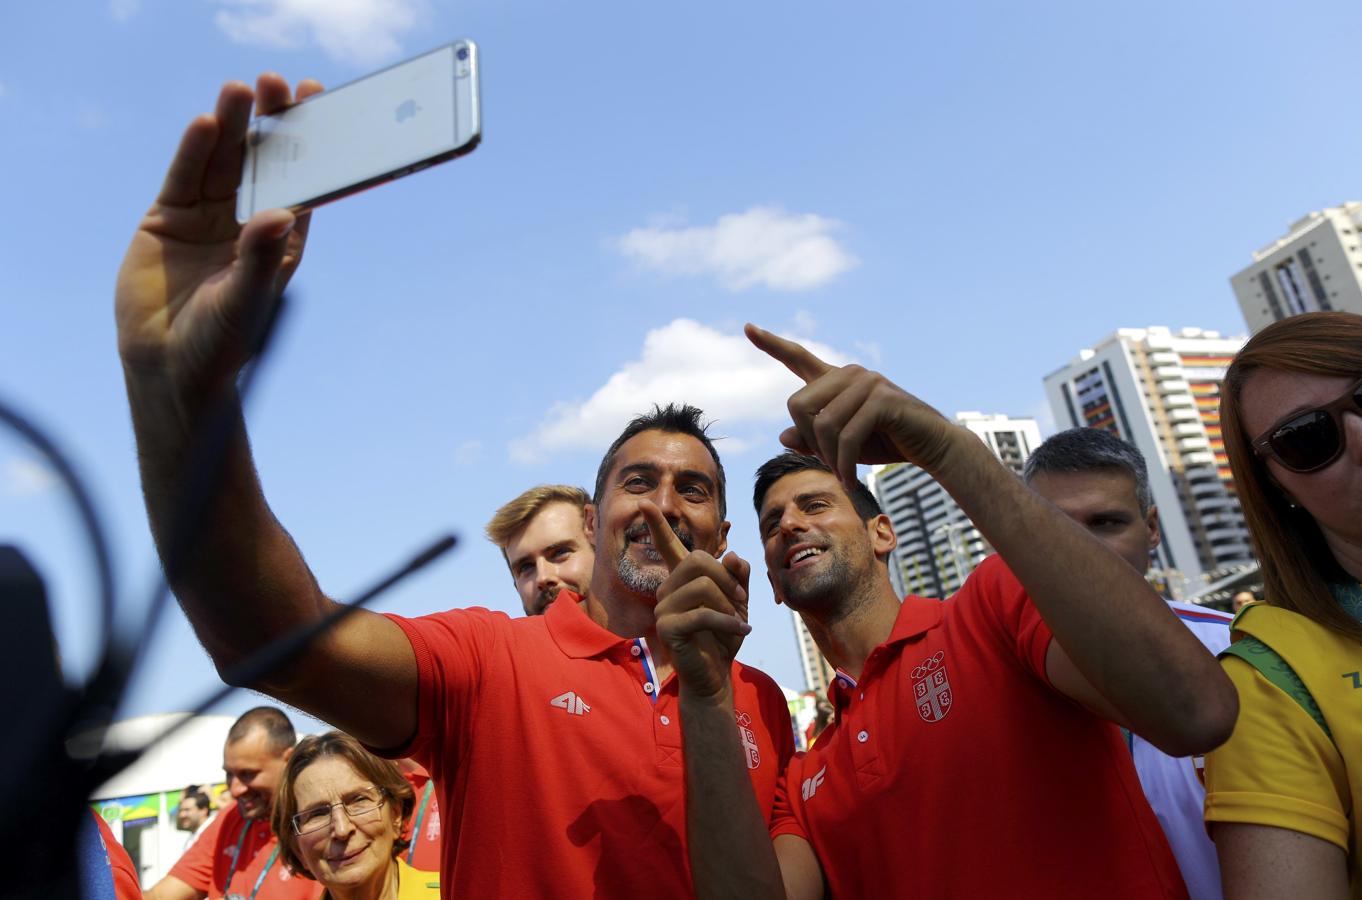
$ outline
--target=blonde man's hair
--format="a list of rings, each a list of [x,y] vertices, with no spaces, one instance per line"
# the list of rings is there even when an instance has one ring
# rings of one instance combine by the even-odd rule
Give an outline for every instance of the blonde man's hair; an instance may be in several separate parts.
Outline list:
[[[584,518],[583,507],[592,501],[584,489],[570,485],[558,484],[553,485],[539,485],[526,491],[498,509],[486,527],[485,532],[488,539],[502,549],[505,558],[506,548],[513,536],[522,529],[549,503],[562,502],[573,505]]]

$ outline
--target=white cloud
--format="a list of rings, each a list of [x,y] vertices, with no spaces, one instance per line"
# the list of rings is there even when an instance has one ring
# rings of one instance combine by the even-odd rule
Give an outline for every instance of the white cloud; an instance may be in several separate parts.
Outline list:
[[[454,462],[457,466],[464,467],[475,465],[482,459],[483,442],[476,440],[465,440],[457,445],[454,450],[453,457]]]
[[[114,20],[120,22],[126,21],[138,13],[141,7],[141,0],[110,0],[110,12]]]
[[[883,353],[881,345],[877,342],[871,341],[856,341],[853,345],[858,352],[876,366],[882,364]]]
[[[428,15],[428,0],[216,0],[225,8],[216,14],[215,23],[236,43],[290,49],[313,41],[336,61],[367,66],[391,59],[402,53],[399,36],[410,30]]]
[[[729,291],[741,291],[759,285],[777,291],[799,291],[817,288],[858,263],[831,235],[841,227],[839,222],[812,213],[791,214],[774,207],[758,207],[743,212],[721,216],[714,225],[692,227],[657,225],[635,229],[612,242],[617,250],[640,265],[665,275],[713,276]]]
[[[658,403],[684,402],[699,406],[715,424],[713,433],[725,436],[720,452],[739,454],[754,441],[773,437],[778,429],[752,427],[787,423],[786,400],[802,383],[782,365],[755,348],[741,332],[725,333],[688,319],[679,319],[647,333],[640,358],[627,362],[584,402],[558,403],[545,415],[546,422],[532,433],[509,443],[511,459],[524,463],[540,462],[559,450],[582,449],[604,450],[630,418]],[[802,339],[802,344],[826,361],[840,365],[848,361],[844,355],[824,345]]]
[[[49,468],[41,463],[25,457],[11,457],[5,461],[3,481],[5,493],[12,496],[31,496],[43,493],[57,485],[58,481],[56,474]]]

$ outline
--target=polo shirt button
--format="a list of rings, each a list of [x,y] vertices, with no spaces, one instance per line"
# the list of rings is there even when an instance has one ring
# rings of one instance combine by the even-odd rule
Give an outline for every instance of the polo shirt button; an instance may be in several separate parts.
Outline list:
[[[670,724],[670,720],[667,715],[660,716],[660,721],[663,726],[666,726]]]
[[[865,696],[863,692],[859,694],[859,700],[864,700]]]
[[[636,657],[640,655],[641,651],[639,647],[635,644],[630,646],[630,654]]]
[[[869,739],[869,735],[867,731],[863,730],[857,734],[857,738],[858,742],[862,743],[866,743]]]
[[[651,681],[644,684],[644,691],[649,694],[653,693],[654,689],[654,685]]]

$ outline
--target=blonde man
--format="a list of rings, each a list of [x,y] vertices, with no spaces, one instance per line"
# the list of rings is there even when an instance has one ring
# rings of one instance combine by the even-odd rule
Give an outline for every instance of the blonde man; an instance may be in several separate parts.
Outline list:
[[[526,491],[500,508],[486,527],[487,537],[502,550],[526,615],[542,615],[563,588],[582,596],[590,583],[594,558],[593,546],[586,533],[584,509],[591,499],[584,489],[568,485],[540,485]]]

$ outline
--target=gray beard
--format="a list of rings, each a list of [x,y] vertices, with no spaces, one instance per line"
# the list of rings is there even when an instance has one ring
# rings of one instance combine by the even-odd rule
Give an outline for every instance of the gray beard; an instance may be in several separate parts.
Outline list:
[[[628,555],[628,545],[620,556],[617,568],[620,579],[626,587],[632,591],[641,595],[655,597],[658,589],[666,577],[666,573],[660,568],[642,569]],[[657,551],[651,551],[655,556]]]

